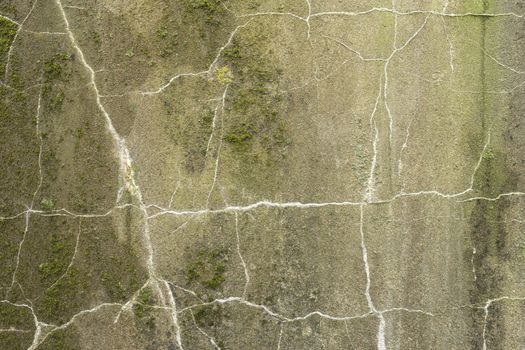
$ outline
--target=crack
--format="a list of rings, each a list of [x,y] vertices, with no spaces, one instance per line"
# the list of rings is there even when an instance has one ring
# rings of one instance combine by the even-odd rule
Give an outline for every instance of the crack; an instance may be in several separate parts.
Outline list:
[[[281,345],[283,332],[283,323],[280,324],[280,329],[278,341],[277,348],[276,350],[280,350],[281,349]]]
[[[394,35],[392,47],[394,51],[395,50],[397,49],[398,26],[398,15],[394,13]],[[392,5],[392,10],[395,11],[396,11],[396,0],[393,0],[391,1]]]
[[[377,157],[378,153],[377,148],[377,144],[379,140],[379,132],[374,118],[377,111],[382,91],[381,82],[384,76],[380,76],[380,83],[379,92],[376,98],[375,104],[371,114],[369,123],[371,131],[373,130],[374,133],[372,145],[373,151],[373,156],[370,167],[370,171],[364,195],[364,202],[371,202],[375,191],[374,184],[375,182],[374,177],[377,164]]]
[[[79,221],[77,234],[75,246],[73,254],[71,259],[67,267],[65,272],[52,284],[47,289],[40,295],[44,295],[47,291],[51,289],[65,277],[69,272],[75,260],[78,250],[81,234],[81,218],[79,218]],[[35,299],[35,301],[39,299],[41,297],[40,296]]]
[[[524,18],[525,14],[518,14],[513,12],[495,13],[480,13],[476,12],[454,13],[448,13],[431,10],[423,10],[401,11],[395,10],[391,8],[378,7],[374,7],[364,11],[355,12],[349,11],[332,11],[320,12],[312,14],[311,17],[332,16],[346,16],[353,17],[366,15],[376,13],[388,13],[400,16],[407,16],[420,14],[424,14],[436,16],[449,17],[455,18],[460,17],[509,17]]]
[[[198,331],[202,334],[208,339],[210,343],[215,349],[220,350],[222,349],[216,344],[214,338],[209,335],[203,330],[198,325],[194,316],[194,314],[192,310],[190,310],[190,313],[194,324]]]
[[[214,305],[219,305],[233,303],[238,303],[245,306],[263,311],[265,313],[281,322],[285,322],[287,323],[301,321],[308,319],[314,316],[318,316],[324,318],[336,321],[343,321],[364,318],[370,316],[370,312],[362,315],[352,316],[335,316],[324,313],[320,311],[313,311],[303,316],[292,317],[287,317],[271,310],[268,306],[251,302],[240,297],[228,297],[213,300],[208,302],[204,302],[185,307],[178,312],[181,313],[191,310],[198,307]]]
[[[171,314],[172,318],[172,321],[175,328],[176,341],[178,345],[180,350],[184,350],[182,343],[181,334],[181,328],[178,322],[178,315],[176,303],[174,296],[169,283],[168,281],[162,280],[168,293],[168,301],[170,306],[172,310]]]
[[[239,30],[247,26],[251,21],[251,19],[242,24],[236,27],[230,35],[227,41],[223,46],[219,48],[217,53],[214,59],[209,66],[207,70],[194,73],[181,73],[174,76],[170,78],[168,82],[160,87],[156,90],[150,91],[140,91],[136,93],[145,96],[149,96],[159,94],[161,93],[169,87],[177,80],[183,77],[209,77],[213,72],[216,69],[217,63],[223,51],[232,43],[233,39]],[[121,96],[120,94],[116,96]]]
[[[404,166],[403,161],[403,157],[405,149],[408,147],[408,143],[410,135],[410,130],[413,123],[415,119],[415,114],[411,119],[406,129],[404,142],[400,150],[400,153],[398,161],[398,177],[401,178],[402,176],[403,168]],[[401,192],[405,190],[406,184],[404,179],[402,179],[403,185],[402,184],[402,188]]]
[[[206,208],[209,208],[209,202],[217,181],[219,170],[220,154],[222,146],[223,137],[224,121],[224,113],[225,101],[229,85],[230,84],[226,85],[226,86],[222,95],[221,106],[221,113],[220,111],[221,118],[221,126],[220,128],[221,132],[219,138],[219,144],[217,150],[217,154],[215,163],[214,174],[212,185],[208,193],[206,204]],[[213,134],[213,131],[210,139]]]
[[[171,209],[176,195],[180,187],[181,183],[180,178],[181,180],[181,173],[180,168],[177,169],[178,173],[177,182],[175,188],[171,196],[168,204],[168,208]]]
[[[243,299],[246,299],[247,288],[248,288],[250,281],[250,277],[249,275],[247,266],[243,257],[241,253],[240,244],[240,239],[238,225],[238,214],[239,213],[235,212],[235,229],[236,235],[237,249],[237,253],[242,265],[245,277],[245,283],[242,296]]]
[[[511,192],[507,193],[502,193],[495,197],[474,197],[459,201],[457,202],[466,202],[482,200],[491,201],[496,201],[502,198],[512,196],[524,196],[525,192]]]
[[[97,313],[101,309],[110,307],[110,308],[118,306],[122,308],[122,304],[116,303],[102,303],[90,309],[80,311],[74,315],[65,323],[59,326],[43,324],[44,325],[53,328],[47,332],[41,337],[41,330],[36,332],[35,331],[35,336],[32,344],[28,350],[34,350],[38,348],[49,336],[57,331],[66,329],[74,323],[78,318],[87,314]]]
[[[24,29],[20,30],[26,33],[37,35],[67,35],[67,33],[65,32],[58,32],[40,31],[33,31]]]
[[[393,126],[394,122],[392,113],[388,104],[388,67],[391,61],[395,54],[401,51],[409,45],[417,36],[423,29],[426,25],[430,16],[431,15],[427,15],[423,23],[404,44],[400,47],[396,47],[394,38],[394,49],[390,55],[386,60],[384,67],[384,71],[383,76],[384,76],[383,99],[384,105],[387,112],[389,123],[389,139],[390,143],[392,142],[393,132]],[[397,13],[396,15],[396,27],[397,25]]]
[[[484,46],[483,46],[471,39],[467,40],[479,46],[479,48],[483,53],[485,56],[489,58],[498,65],[504,68],[505,69],[510,71],[519,75],[521,75],[525,74],[525,71],[519,70],[507,65],[492,55],[488,53]]]
[[[473,277],[474,282],[478,281],[477,280],[477,275],[475,267],[475,261],[474,263],[475,256],[477,252],[475,247],[472,247],[471,263],[472,267]]]
[[[14,327],[9,327],[11,328],[0,328],[0,333],[31,333],[32,331],[33,330],[18,329]]]
[[[159,207],[162,210],[158,213],[150,215],[147,219],[152,219],[160,216],[167,215],[185,216],[214,214],[215,213],[242,212],[253,210],[260,207],[277,208],[317,208],[331,206],[358,206],[362,204],[362,202],[337,202],[315,203],[307,203],[295,202],[279,203],[267,201],[260,201],[258,202],[244,206],[230,206],[219,209],[186,210],[178,211],[164,209]]]
[[[371,57],[373,58],[364,57],[361,53],[338,39],[328,36],[323,34],[322,37],[329,39],[335,42],[344,47],[344,48],[358,56],[359,59],[364,62],[384,62],[387,60],[383,58],[379,58]]]
[[[368,261],[368,254],[367,249],[365,244],[364,229],[364,205],[360,205],[360,225],[361,247],[362,255],[366,277],[366,282],[365,295],[370,312],[369,313],[374,315],[378,317],[379,321],[379,325],[376,337],[377,337],[377,350],[386,350],[385,339],[385,320],[382,312],[379,312],[375,307],[372,300],[370,292],[371,282],[371,278],[370,269]]]
[[[487,350],[486,329],[487,331],[487,321],[489,313],[489,309],[492,304],[492,303],[505,300],[518,301],[525,301],[525,297],[511,297],[503,296],[505,297],[501,297],[493,299],[488,300],[484,306],[481,308],[485,311],[484,312],[483,331],[482,332],[483,347],[482,348],[483,350]]]
[[[311,34],[311,30],[310,19],[312,10],[311,7],[311,0],[305,0],[307,4],[308,12],[308,16],[304,19],[306,23],[307,29],[307,40],[311,41],[310,40]]]
[[[1,18],[8,21],[13,23],[18,26],[21,26],[21,23],[20,23],[15,20],[4,15],[0,14],[0,18]]]

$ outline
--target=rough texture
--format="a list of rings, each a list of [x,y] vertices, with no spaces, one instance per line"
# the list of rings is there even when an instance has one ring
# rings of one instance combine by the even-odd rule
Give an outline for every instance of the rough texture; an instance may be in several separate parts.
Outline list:
[[[9,350],[124,349],[170,350],[215,349],[525,349],[525,97],[525,4],[516,0],[460,0],[291,1],[193,0],[91,1],[69,0],[5,0],[0,3],[0,266],[0,348]]]

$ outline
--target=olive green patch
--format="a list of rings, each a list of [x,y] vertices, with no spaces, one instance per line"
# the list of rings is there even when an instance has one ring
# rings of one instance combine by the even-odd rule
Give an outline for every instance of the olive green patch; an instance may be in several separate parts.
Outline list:
[[[14,38],[16,35],[18,27],[15,23],[1,17],[0,18],[0,71],[4,72],[7,61],[8,52],[10,51]]]

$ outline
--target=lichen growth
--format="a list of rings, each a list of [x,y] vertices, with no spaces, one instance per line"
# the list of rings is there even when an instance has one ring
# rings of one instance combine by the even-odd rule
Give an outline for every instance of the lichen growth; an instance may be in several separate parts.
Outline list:
[[[55,205],[54,201],[51,199],[47,198],[43,198],[40,202],[40,204],[41,208],[45,211],[50,211],[54,209]]]
[[[241,124],[236,127],[228,132],[223,139],[227,142],[233,144],[240,144],[247,141],[251,140],[255,133],[253,127],[245,124]]]
[[[231,71],[228,66],[222,66],[215,71],[215,78],[221,85],[225,85],[230,84],[233,80],[233,75]]]
[[[491,160],[495,158],[495,155],[494,150],[490,145],[482,154],[482,159],[487,160]]]

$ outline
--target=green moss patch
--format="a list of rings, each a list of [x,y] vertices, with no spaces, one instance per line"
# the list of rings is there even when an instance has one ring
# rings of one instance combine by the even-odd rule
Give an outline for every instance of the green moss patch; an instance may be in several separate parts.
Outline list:
[[[186,269],[185,274],[188,285],[199,285],[207,289],[216,290],[221,287],[225,280],[226,265],[228,260],[228,251],[224,249],[219,249],[207,250],[203,249],[198,251],[195,258],[191,260]]]
[[[4,18],[0,17],[0,71],[4,72],[7,59],[7,56],[12,44],[18,28],[16,24]]]

